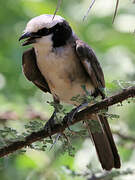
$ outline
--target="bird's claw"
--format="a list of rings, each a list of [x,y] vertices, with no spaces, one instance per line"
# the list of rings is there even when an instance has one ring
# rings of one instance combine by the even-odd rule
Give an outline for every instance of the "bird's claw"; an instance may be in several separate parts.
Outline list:
[[[74,108],[73,110],[68,113],[67,114],[64,118],[64,123],[65,121],[68,125],[72,124],[73,120],[73,119],[77,113],[78,112],[77,108]]]

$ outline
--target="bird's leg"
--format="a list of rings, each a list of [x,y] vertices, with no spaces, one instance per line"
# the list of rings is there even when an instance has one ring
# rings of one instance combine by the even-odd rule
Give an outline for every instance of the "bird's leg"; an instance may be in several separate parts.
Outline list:
[[[54,99],[54,106],[53,104],[54,108],[54,111],[52,115],[45,125],[44,128],[46,130],[47,130],[51,138],[51,132],[55,124],[56,117],[57,119],[56,113],[59,112],[59,105],[60,105],[58,100],[55,98]]]
[[[80,110],[88,106],[88,102],[86,102],[82,104],[73,109],[68,113],[67,114],[64,118],[64,120],[63,118],[64,122],[68,123],[66,124],[71,124],[74,117]]]
[[[46,131],[47,129],[47,133],[48,132],[50,137],[51,137],[51,133],[53,126],[54,128],[55,120],[56,112],[55,109],[52,115],[45,125],[44,128]]]
[[[49,132],[49,136],[52,140],[51,135],[52,129],[53,129],[56,122],[55,121],[57,117],[56,114],[58,111],[58,110],[56,107],[52,115],[48,121],[45,125],[44,127],[46,131],[47,129],[48,134]],[[59,138],[61,135],[61,133],[58,133],[53,143],[50,148],[50,151],[56,143]]]
[[[54,109],[55,109],[51,117],[50,118],[47,123],[46,123],[44,128],[46,129],[49,134],[49,135],[51,139],[51,132],[54,127],[55,123],[58,123],[56,122],[57,120],[57,112],[58,114],[61,108],[60,103],[58,100],[59,99],[54,98]],[[56,143],[60,136],[61,136],[61,132],[59,133],[58,133],[50,149],[51,150]]]

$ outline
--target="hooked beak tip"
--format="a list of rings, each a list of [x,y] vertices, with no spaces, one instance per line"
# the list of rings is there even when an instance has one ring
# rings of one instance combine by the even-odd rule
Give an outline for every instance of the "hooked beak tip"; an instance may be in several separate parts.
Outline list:
[[[19,41],[23,39],[27,38],[31,36],[31,33],[27,32],[28,33],[24,33],[19,39]]]

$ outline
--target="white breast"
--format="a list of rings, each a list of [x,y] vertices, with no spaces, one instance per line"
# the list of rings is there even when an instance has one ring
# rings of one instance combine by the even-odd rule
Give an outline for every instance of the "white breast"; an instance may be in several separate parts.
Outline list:
[[[84,94],[84,91],[81,86],[84,85],[86,86],[87,90],[91,91],[95,90],[94,89],[90,82],[89,77],[86,77],[86,75],[84,75],[84,71],[77,57],[74,52],[74,49],[69,45],[68,45],[64,47],[57,48],[52,51],[52,46],[51,42],[49,38],[46,38],[46,45],[44,44],[40,41],[40,43],[35,44],[35,48],[37,59],[37,64],[42,74],[45,78],[48,83],[49,86],[51,91],[54,96],[58,96],[61,101],[72,104],[74,103],[71,100],[72,97],[77,95],[80,94],[80,95]]]

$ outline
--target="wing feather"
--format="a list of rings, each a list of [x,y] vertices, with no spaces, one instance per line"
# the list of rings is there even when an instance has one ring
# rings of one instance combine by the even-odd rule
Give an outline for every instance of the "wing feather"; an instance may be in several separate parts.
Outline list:
[[[30,48],[32,49],[29,49],[23,53],[22,60],[22,65],[23,71],[26,77],[29,81],[31,81],[38,87],[43,91],[46,92],[50,92],[50,90],[48,84],[45,79],[42,75],[39,69],[38,68],[36,61],[36,57],[35,53],[34,48]]]
[[[102,96],[103,94],[103,90],[105,87],[105,82],[103,72],[101,67],[94,52],[87,44],[82,41],[77,39],[76,42],[76,52],[87,73],[88,73],[92,83],[94,86],[96,90],[97,88]]]

